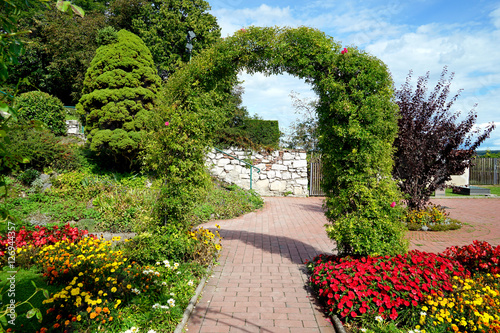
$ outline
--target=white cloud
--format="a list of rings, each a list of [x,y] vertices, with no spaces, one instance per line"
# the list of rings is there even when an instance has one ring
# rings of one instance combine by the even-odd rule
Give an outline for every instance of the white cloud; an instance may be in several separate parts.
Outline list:
[[[256,8],[230,9],[225,8],[221,9],[212,10],[211,13],[218,18],[218,22],[222,29],[221,34],[224,37],[231,35],[236,31],[244,27],[252,26],[287,26],[296,27],[301,25],[301,21],[292,17],[292,12],[290,7],[281,8],[279,7],[273,7],[263,4]]]
[[[386,63],[393,76],[397,89],[404,82],[409,70],[413,69],[414,81],[429,70],[431,74],[428,89],[434,88],[444,66],[456,74],[451,87],[450,98],[460,89],[465,89],[454,105],[465,114],[477,103],[478,123],[486,123],[494,121],[500,125],[500,113],[497,107],[500,94],[500,67],[498,63],[500,56],[500,8],[495,7],[486,19],[475,19],[468,22],[443,23],[437,22],[411,26],[396,19],[403,15],[413,15],[404,12],[407,8],[404,3],[397,2],[387,5],[374,5],[370,2],[311,1],[304,3],[289,2],[287,7],[270,6],[263,4],[255,8],[235,8],[245,6],[241,0],[237,5],[224,4],[224,1],[215,1],[221,3],[212,13],[218,18],[224,36],[249,25],[262,26],[308,26],[319,29],[346,45],[356,44]],[[246,93],[243,98],[251,113],[257,112],[265,119],[278,119],[281,125],[287,124],[296,119],[289,95],[291,90],[299,91],[305,97],[315,97],[310,87],[302,81],[289,76],[272,76],[268,78],[258,73],[253,76],[244,76]],[[496,130],[483,146],[493,149],[500,149],[500,130]]]

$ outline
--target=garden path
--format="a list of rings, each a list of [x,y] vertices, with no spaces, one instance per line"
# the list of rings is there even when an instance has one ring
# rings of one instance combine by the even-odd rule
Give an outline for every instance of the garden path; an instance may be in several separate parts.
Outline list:
[[[265,197],[264,209],[230,220],[212,221],[202,226],[213,230],[217,222],[221,227],[220,234],[224,238],[220,261],[206,285],[203,294],[194,310],[186,327],[189,333],[246,332],[286,333],[297,332],[335,332],[333,328],[305,287],[307,278],[302,263],[320,253],[332,253],[333,244],[326,235],[324,226],[327,222],[322,209],[322,198]],[[500,199],[436,199],[432,202],[448,207],[451,216],[469,224],[460,230],[436,233],[426,232],[409,232],[410,248],[431,252],[440,252],[449,246],[470,244],[474,239],[485,240],[494,245],[500,244]]]

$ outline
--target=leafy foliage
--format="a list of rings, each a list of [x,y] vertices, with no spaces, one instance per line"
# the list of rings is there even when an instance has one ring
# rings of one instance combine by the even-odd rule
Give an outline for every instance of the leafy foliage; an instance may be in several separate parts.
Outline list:
[[[136,158],[141,148],[141,141],[144,135],[155,104],[155,100],[160,84],[160,79],[156,74],[150,52],[138,36],[122,29],[118,33],[118,42],[101,46],[97,51],[87,72],[84,84],[83,96],[76,108],[84,120],[85,130],[90,148],[114,159],[117,164],[126,163],[126,167],[130,168],[137,162]]]
[[[188,31],[193,31],[196,36],[193,45],[193,55],[217,42],[220,38],[220,29],[214,16],[208,12],[210,8],[208,2],[201,0],[186,1],[178,0],[116,0],[110,3],[110,25],[118,29],[126,29],[139,36],[150,50],[160,75],[164,80],[168,77],[184,62],[189,62],[189,54],[186,48],[186,37]]]
[[[396,101],[400,109],[399,132],[394,144],[396,149],[393,176],[398,179],[401,190],[406,196],[405,200],[410,209],[421,210],[427,204],[430,194],[446,182],[451,179],[451,175],[463,173],[470,164],[475,151],[484,140],[488,138],[495,125],[491,124],[483,131],[474,128],[477,115],[472,108],[463,121],[457,122],[460,113],[451,112],[451,108],[459,96],[460,91],[447,102],[453,73],[447,79],[447,70],[445,66],[436,86],[429,96],[426,96],[429,73],[424,76],[419,77],[415,91],[411,84],[411,71],[406,82],[396,93]]]
[[[41,91],[34,91],[21,94],[16,98],[14,106],[18,109],[18,116],[27,120],[38,120],[42,122],[56,135],[60,136],[66,134],[66,125],[65,121],[66,113],[65,109],[62,103],[59,99]]]
[[[11,143],[7,148],[10,153],[16,156],[22,156],[27,159],[26,163],[20,164],[13,169],[20,168],[24,170],[31,168],[41,171],[45,168],[49,167],[57,171],[70,170],[78,169],[82,162],[81,152],[71,144],[64,143],[51,132],[45,129],[30,128],[26,128],[22,126],[12,127],[7,136]]]
[[[198,194],[202,195],[207,186],[208,178],[204,164],[205,151],[214,142],[214,131],[229,120],[233,111],[223,102],[230,99],[232,88],[237,82],[236,73],[243,67],[250,73],[279,74],[285,71],[309,82],[318,95],[319,135],[325,173],[323,185],[328,196],[326,200],[327,216],[332,223],[330,235],[336,239],[340,249],[357,253],[405,252],[404,227],[388,204],[400,198],[397,186],[391,178],[393,141],[397,131],[397,107],[392,101],[392,82],[386,66],[376,58],[356,49],[350,49],[348,53],[341,54],[339,45],[319,31],[308,28],[262,28],[252,27],[240,31],[194,57],[191,63],[183,67],[172,76],[167,83],[159,111],[153,123],[154,129],[148,143],[144,160],[147,166],[166,178],[166,189],[163,193],[160,212],[167,222],[189,214],[196,203]],[[358,228],[366,233],[361,247],[351,245],[358,235]],[[189,197],[182,193],[193,193]],[[357,227],[351,228],[355,220]]]
[[[18,64],[12,66],[8,84],[12,86],[18,86],[20,92],[32,91],[34,87],[59,98],[66,105],[75,105],[81,96],[85,74],[98,46],[96,41],[97,31],[105,26],[105,15],[98,12],[91,13],[82,18],[68,15],[55,10],[51,7],[39,9],[35,7],[29,11],[30,15],[21,20],[22,29],[33,31],[26,38],[26,53],[19,58]]]

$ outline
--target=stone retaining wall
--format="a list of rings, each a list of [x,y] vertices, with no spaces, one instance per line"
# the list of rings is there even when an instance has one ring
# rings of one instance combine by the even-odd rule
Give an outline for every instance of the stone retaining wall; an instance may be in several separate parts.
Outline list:
[[[283,196],[287,195],[299,197],[303,197],[308,196],[308,181],[306,152],[301,150],[291,150],[275,151],[271,153],[247,151],[235,148],[225,149],[224,152],[236,157],[241,160],[251,163],[256,167],[260,169],[260,174],[254,167],[252,173],[252,188],[261,195],[266,196]],[[214,150],[207,157],[207,164],[211,174],[228,183],[235,184],[243,188],[250,189],[250,168],[243,163],[234,158]]]

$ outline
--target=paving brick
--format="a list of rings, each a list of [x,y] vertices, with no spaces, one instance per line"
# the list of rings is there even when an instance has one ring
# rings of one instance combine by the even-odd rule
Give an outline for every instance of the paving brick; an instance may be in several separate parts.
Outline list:
[[[266,197],[263,209],[231,220],[215,221],[204,224],[205,228],[214,230],[217,222],[221,227],[220,233],[223,237],[220,264],[214,268],[214,273],[205,287],[204,292],[187,325],[189,332],[203,333],[236,332],[282,333],[301,332],[334,333],[335,331],[311,295],[305,289],[307,278],[303,271],[303,263],[321,253],[332,253],[333,243],[326,235],[324,226],[327,222],[322,209],[322,198],[288,198]],[[500,198],[480,199],[432,199],[433,203],[445,206],[451,217],[467,223],[461,230],[435,233],[419,231],[407,233],[406,237],[410,240],[410,248],[437,253],[452,245],[468,245],[475,239],[487,241],[493,245],[500,245]]]

